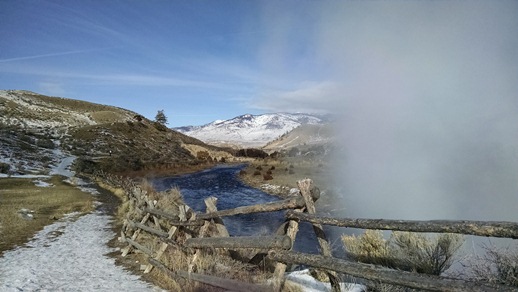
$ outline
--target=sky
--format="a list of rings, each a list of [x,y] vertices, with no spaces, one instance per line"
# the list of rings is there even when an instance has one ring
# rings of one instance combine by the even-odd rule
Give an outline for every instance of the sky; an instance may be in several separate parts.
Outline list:
[[[518,1],[409,0],[399,1],[157,1],[48,1],[0,0],[0,89],[22,89],[127,108],[152,119],[158,110],[163,109],[169,119],[169,126],[198,125],[247,113],[286,112],[331,113],[338,117],[337,137],[340,142],[337,164],[337,182],[342,188],[346,204],[363,208],[349,208],[352,215],[418,219],[465,218],[518,219],[518,50]]]
[[[281,98],[290,104],[298,102],[291,94],[310,85],[318,85],[327,80],[327,65],[317,57],[314,39],[320,16],[320,3],[309,1],[305,2],[291,1],[280,3],[276,1],[89,1],[17,1],[1,0],[0,8],[0,89],[27,89],[43,94],[84,100],[127,108],[152,119],[162,108],[168,117],[170,126],[200,125],[219,119],[227,119],[247,113],[318,111],[324,110],[295,105],[287,107],[271,100],[275,96],[287,95]]]

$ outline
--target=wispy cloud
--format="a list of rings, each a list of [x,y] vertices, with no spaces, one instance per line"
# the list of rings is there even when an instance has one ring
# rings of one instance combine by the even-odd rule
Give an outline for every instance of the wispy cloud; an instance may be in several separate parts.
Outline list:
[[[65,87],[62,83],[52,82],[41,82],[37,84],[40,89],[39,93],[40,92],[51,96],[62,96],[66,95],[66,92]]]
[[[53,57],[80,54],[89,53],[111,49],[113,48],[100,48],[96,49],[91,49],[77,50],[60,52],[43,54],[17,57],[4,59],[0,59],[0,63],[4,63],[11,62],[27,60],[37,59]]]
[[[301,84],[297,84],[292,90],[267,90],[254,98],[250,101],[249,106],[253,108],[275,112],[281,110],[291,112],[303,112],[318,113],[334,111],[333,105],[340,99],[340,95],[341,87],[336,83],[328,81],[320,82],[305,82]]]

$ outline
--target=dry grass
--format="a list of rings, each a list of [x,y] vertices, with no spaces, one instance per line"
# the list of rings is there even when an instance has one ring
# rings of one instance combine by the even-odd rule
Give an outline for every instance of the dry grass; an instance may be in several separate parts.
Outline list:
[[[254,187],[259,187],[263,184],[270,184],[284,187],[283,189],[289,192],[289,188],[297,188],[297,181],[307,178],[311,178],[316,186],[325,187],[331,185],[331,179],[333,175],[330,170],[329,164],[320,159],[315,159],[304,157],[289,157],[291,158],[273,159],[271,158],[252,161],[245,170],[246,174],[240,176],[244,182]],[[270,170],[272,179],[265,181],[264,176]],[[259,171],[261,175],[253,176],[254,172],[258,171],[258,167],[262,168]],[[275,195],[287,195],[283,193],[271,193]]]
[[[439,275],[449,268],[453,263],[454,257],[456,253],[460,248],[463,242],[463,236],[456,234],[440,234],[433,237],[429,237],[421,233],[401,232],[393,232],[389,240],[385,240],[381,231],[368,230],[360,236],[354,236],[342,235],[342,241],[350,257],[355,260],[361,262],[380,265],[395,269],[435,275]]]
[[[226,251],[202,250],[193,262],[194,256],[192,251],[185,250],[169,245],[160,261],[172,271],[188,271],[191,266],[193,272],[255,283],[264,281],[269,274],[257,266],[248,264],[232,259]],[[174,189],[164,192],[156,192],[147,180],[143,180],[139,183],[139,187],[147,196],[149,201],[156,201],[155,207],[168,213],[178,215],[180,208],[184,203],[181,195],[178,189]],[[147,279],[158,285],[170,291],[222,291],[221,289],[208,286],[181,278],[172,279],[158,269],[154,269],[151,273],[146,275]],[[200,227],[193,227],[185,228],[181,227],[174,234],[174,240],[181,245],[189,238],[197,235],[200,231]],[[141,244],[152,250],[157,251],[163,243],[155,237],[145,232],[141,232],[137,240]],[[144,214],[136,210],[134,200],[129,200],[124,218],[139,222]],[[158,225],[162,231],[166,232],[173,228],[168,219],[157,218],[157,220],[152,220],[154,229]],[[139,253],[131,254],[132,262],[147,263],[146,257]],[[215,226],[209,226],[206,236],[213,234],[216,230]]]
[[[73,212],[87,213],[93,210],[93,199],[92,195],[81,191],[75,187],[63,182],[61,177],[55,176],[46,181],[54,185],[53,187],[39,187],[35,186],[32,179],[26,179],[10,178],[0,179],[0,253],[27,242],[34,234],[45,226],[62,217],[66,214]],[[27,209],[33,211],[33,220],[23,219],[19,212],[22,209]]]
[[[468,275],[460,275],[471,280],[478,281],[487,282],[495,284],[500,284],[518,287],[518,246],[513,249],[509,248],[498,248],[494,246],[484,246],[485,251],[484,255],[475,257],[469,260],[467,264],[464,264]]]
[[[352,236],[344,235],[342,237],[342,241],[348,254],[355,260],[361,262],[372,264],[381,265],[394,268],[394,261],[392,252],[388,241],[384,239],[382,231],[372,230],[366,230],[361,236],[350,235]]]

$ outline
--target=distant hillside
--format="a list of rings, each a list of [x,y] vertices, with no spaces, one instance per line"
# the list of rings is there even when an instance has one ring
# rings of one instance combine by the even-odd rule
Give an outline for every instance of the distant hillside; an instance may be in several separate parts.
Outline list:
[[[253,115],[247,114],[228,120],[220,120],[201,126],[193,126],[174,128],[185,134],[196,138],[210,144],[221,146],[254,147],[261,147],[282,135],[302,125],[318,125],[324,123],[324,118],[312,115],[306,114],[272,113],[273,114]]]
[[[315,146],[328,145],[334,141],[334,136],[332,126],[331,124],[319,124],[315,125],[308,124],[302,125],[283,135],[267,144],[263,149],[268,152],[288,150],[294,147],[301,148],[310,148]]]
[[[119,172],[131,170],[136,171],[154,168],[175,167],[182,165],[194,165],[201,162],[196,156],[197,152],[202,151],[210,152],[213,158],[230,157],[230,154],[191,137],[182,134],[145,118],[137,113],[120,108],[64,98],[46,96],[26,91],[0,90],[0,172],[21,173],[45,173],[51,165],[55,165],[64,157],[72,155],[79,157],[78,166],[86,169],[101,168],[105,170]]]

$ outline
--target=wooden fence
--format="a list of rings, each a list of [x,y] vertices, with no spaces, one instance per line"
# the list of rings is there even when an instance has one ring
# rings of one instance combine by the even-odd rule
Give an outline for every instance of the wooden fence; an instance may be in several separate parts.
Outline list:
[[[518,291],[514,287],[461,280],[395,270],[377,266],[349,261],[333,257],[330,245],[323,230],[323,225],[358,228],[420,232],[445,232],[497,237],[518,238],[518,223],[508,222],[454,221],[415,221],[345,218],[329,218],[317,216],[314,203],[319,197],[319,193],[314,190],[310,178],[297,182],[300,191],[297,196],[274,202],[219,211],[216,206],[217,199],[211,196],[205,200],[206,213],[197,213],[185,205],[178,206],[177,214],[158,209],[156,201],[149,198],[147,194],[136,185],[131,185],[127,194],[134,209],[141,215],[138,220],[126,220],[121,233],[121,239],[129,245],[122,252],[123,257],[136,249],[148,256],[148,264],[144,272],[148,273],[154,268],[158,268],[173,279],[182,278],[233,291],[280,291],[284,284],[284,275],[289,264],[294,264],[310,266],[324,271],[329,279],[333,291],[340,291],[338,274],[344,274],[372,281],[431,291]],[[268,283],[255,284],[203,274],[196,273],[192,270],[204,249],[221,249],[221,256],[233,256],[236,250],[247,250],[254,253],[246,259],[266,258],[275,264],[271,279]],[[227,216],[277,211],[287,209],[285,222],[274,235],[257,237],[230,236],[221,218]],[[292,251],[300,220],[311,223],[317,238],[321,255],[305,254]],[[182,271],[172,271],[160,260],[168,248],[173,248],[183,252],[190,260],[189,269]],[[140,242],[142,231],[161,241],[160,247],[155,250],[148,248],[144,242]],[[180,230],[189,237],[181,242],[175,239]],[[167,220],[171,227],[164,231],[158,220]]]

